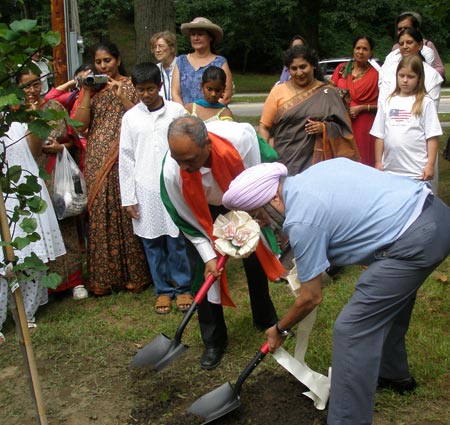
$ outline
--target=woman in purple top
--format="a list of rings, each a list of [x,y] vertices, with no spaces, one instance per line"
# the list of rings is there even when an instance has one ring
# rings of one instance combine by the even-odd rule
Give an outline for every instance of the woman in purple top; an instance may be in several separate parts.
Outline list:
[[[203,99],[203,94],[201,88],[201,81],[203,73],[207,67],[214,65],[223,69],[226,75],[226,88],[221,103],[226,105],[230,102],[232,94],[232,76],[227,62],[225,58],[215,53],[214,45],[222,40],[223,36],[223,31],[218,25],[214,24],[208,19],[202,17],[198,17],[189,23],[185,23],[181,25],[181,32],[190,37],[192,47],[194,51],[186,55],[179,55],[174,71],[172,79],[172,100],[182,104],[187,104],[199,99]]]

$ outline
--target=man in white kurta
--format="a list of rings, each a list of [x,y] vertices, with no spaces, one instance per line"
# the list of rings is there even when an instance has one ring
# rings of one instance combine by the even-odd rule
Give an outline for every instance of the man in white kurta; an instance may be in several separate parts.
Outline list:
[[[122,120],[119,155],[119,174],[122,205],[127,208],[127,212],[132,218],[134,233],[142,239],[153,280],[155,293],[158,297],[162,296],[176,298],[183,294],[190,294],[190,270],[185,248],[184,238],[163,206],[160,195],[160,177],[162,160],[168,149],[167,130],[173,119],[185,115],[185,109],[177,103],[163,100],[158,94],[161,83],[159,69],[155,64],[141,64],[142,76],[133,82],[141,102],[126,112]],[[171,307],[158,307],[157,299],[156,312],[163,314],[169,312]],[[156,91],[151,92],[153,85]]]

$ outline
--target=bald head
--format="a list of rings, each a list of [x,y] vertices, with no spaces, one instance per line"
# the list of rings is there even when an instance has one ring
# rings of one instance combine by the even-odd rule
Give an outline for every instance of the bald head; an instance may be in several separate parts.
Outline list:
[[[170,152],[172,157],[184,171],[191,172],[197,171],[204,166],[210,166],[210,160],[211,144],[206,127],[203,121],[197,117],[191,116],[187,117],[181,117],[174,120],[170,125],[168,131],[168,139]]]
[[[197,146],[202,147],[206,145],[208,137],[207,129],[203,121],[199,118],[195,116],[187,116],[175,119],[169,126],[168,131],[168,139],[170,144],[171,137],[176,136],[183,135],[189,137]]]

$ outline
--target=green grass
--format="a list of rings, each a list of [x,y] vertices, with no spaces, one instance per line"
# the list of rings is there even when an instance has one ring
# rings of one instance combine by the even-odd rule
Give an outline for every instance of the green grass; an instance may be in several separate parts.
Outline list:
[[[252,74],[243,74],[233,73],[233,81],[235,85],[235,94],[248,93],[268,93],[278,79],[280,75]]]
[[[450,63],[448,62],[446,63],[444,63],[445,73],[446,77],[446,81],[443,84],[444,87],[450,87]]]
[[[232,99],[232,103],[254,103],[265,102],[265,101],[267,97],[266,95],[262,96],[253,96],[249,95],[251,96],[234,96]]]
[[[234,382],[262,343],[265,336],[252,328],[248,294],[240,261],[229,261],[227,268],[232,296],[239,308],[225,310],[230,342],[226,359],[221,367],[213,372],[201,371],[198,366],[202,345],[196,318],[191,319],[181,340],[190,347],[178,364],[158,373],[142,372],[130,373],[128,365],[141,344],[145,344],[162,332],[172,338],[181,319],[181,314],[174,312],[167,316],[157,315],[153,309],[155,298],[151,290],[137,295],[122,293],[100,298],[91,297],[81,301],[75,301],[70,297],[61,298],[40,309],[37,314],[38,330],[31,336],[50,424],[71,423],[71,418],[79,417],[79,422],[72,423],[125,424],[132,408],[141,405],[150,406],[155,402],[148,399],[150,393],[160,402],[166,402],[177,388],[176,401],[171,407],[171,415],[181,414],[188,405],[200,395],[227,381]],[[427,280],[419,292],[407,340],[411,370],[420,385],[415,396],[403,397],[387,391],[377,393],[374,425],[403,425],[407,423],[444,425],[450,416],[450,394],[449,390],[450,368],[450,285],[450,258],[447,258]],[[2,413],[1,423],[12,425],[33,424],[32,415],[33,409],[22,364],[21,354],[12,319],[8,318],[3,330],[8,342],[0,348],[0,409]],[[324,300],[318,310],[317,321],[312,332],[306,358],[309,367],[325,374],[331,363],[332,331],[333,322],[353,291],[354,285],[361,271],[360,266],[346,267],[344,273],[324,290]],[[270,284],[271,294],[280,316],[284,314],[292,303],[293,298],[286,285]],[[440,195],[450,205],[450,162],[442,159],[439,154]],[[261,370],[277,373],[279,366],[269,355],[253,374],[255,378]],[[117,419],[106,422],[94,418],[105,414],[109,407]],[[291,353],[294,349],[294,340],[288,340],[285,346]],[[450,135],[450,129],[446,128],[440,144]],[[161,418],[160,424],[171,423],[169,419]],[[180,377],[183,370],[182,384],[177,387]]]

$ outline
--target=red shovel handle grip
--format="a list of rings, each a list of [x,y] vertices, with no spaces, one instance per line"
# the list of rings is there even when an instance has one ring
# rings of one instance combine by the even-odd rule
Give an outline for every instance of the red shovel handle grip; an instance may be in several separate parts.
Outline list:
[[[261,346],[260,351],[265,355],[269,353],[269,342],[267,341]]]
[[[207,293],[217,278],[213,275],[211,273],[206,279],[195,296],[194,301],[198,304],[200,304],[203,299],[205,298]],[[218,258],[217,266],[217,270],[219,270],[224,267],[225,264],[228,258],[228,256],[219,255]]]

